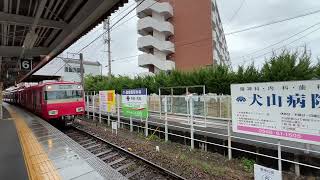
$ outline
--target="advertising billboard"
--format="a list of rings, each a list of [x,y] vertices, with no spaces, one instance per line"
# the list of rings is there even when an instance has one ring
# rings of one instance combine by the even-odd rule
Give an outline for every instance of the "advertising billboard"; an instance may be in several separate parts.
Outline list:
[[[312,80],[308,81],[297,81],[279,82],[261,83],[239,84],[231,84],[232,108],[232,119],[233,131],[236,132],[288,140],[314,144],[320,144],[320,80]]]
[[[113,112],[117,111],[115,109],[115,90],[109,90],[107,91],[99,91],[99,98],[101,111],[106,112]]]
[[[122,90],[122,112],[123,116],[127,117],[131,117],[148,118],[148,113],[147,94],[147,89],[145,88],[141,88],[137,89],[126,89]]]

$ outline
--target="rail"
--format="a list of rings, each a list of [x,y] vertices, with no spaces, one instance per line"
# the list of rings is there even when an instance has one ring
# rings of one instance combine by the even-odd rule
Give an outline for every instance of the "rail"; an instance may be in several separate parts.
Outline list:
[[[97,156],[106,161],[107,159],[111,159],[116,152],[121,152],[121,153],[126,155],[125,157],[121,156],[121,158],[119,158],[115,159],[110,162],[107,163],[110,165],[115,165],[126,159],[132,159],[137,160],[142,163],[147,165],[151,168],[153,173],[155,169],[158,173],[162,175],[162,178],[171,179],[183,180],[186,179],[182,177],[177,174],[166,169],[150,161],[135,154],[108,141],[97,136],[91,132],[89,132],[79,126],[75,126],[71,127],[73,128],[71,132],[66,132],[66,134],[74,140],[79,142],[79,139],[81,139],[81,134],[85,135],[90,137],[90,139],[84,140],[81,141],[86,143],[85,144],[90,145],[88,149],[93,152],[96,151],[94,148],[102,148],[100,147],[104,145],[96,145],[97,141],[107,145],[108,148],[103,151],[104,152],[97,153]],[[149,170],[147,169],[141,168],[141,164],[136,170],[134,170],[130,173],[124,174],[126,177],[130,178],[136,176],[140,176],[139,173],[142,173]],[[132,166],[137,163],[133,161],[129,161],[127,162],[121,166],[114,169],[121,171]],[[76,137],[73,135],[77,134],[78,136]],[[158,176],[160,175],[156,175],[152,174],[155,176],[153,177]],[[101,156],[103,155],[108,155],[106,156]]]

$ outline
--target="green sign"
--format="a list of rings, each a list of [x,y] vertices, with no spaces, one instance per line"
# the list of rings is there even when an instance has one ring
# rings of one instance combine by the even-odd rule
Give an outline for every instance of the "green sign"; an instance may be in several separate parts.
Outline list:
[[[126,89],[122,91],[122,115],[126,117],[136,117],[145,119],[148,118],[148,113],[147,94],[147,90],[146,88],[143,88],[139,89]]]

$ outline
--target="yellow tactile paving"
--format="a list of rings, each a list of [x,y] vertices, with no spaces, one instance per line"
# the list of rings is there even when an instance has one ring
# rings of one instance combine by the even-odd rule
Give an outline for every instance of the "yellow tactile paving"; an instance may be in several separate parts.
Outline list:
[[[12,109],[13,108],[8,107],[8,110],[15,123],[16,128],[22,148],[26,165],[28,171],[29,179],[32,180],[59,180],[61,179],[53,164],[39,143],[31,130],[21,116]]]

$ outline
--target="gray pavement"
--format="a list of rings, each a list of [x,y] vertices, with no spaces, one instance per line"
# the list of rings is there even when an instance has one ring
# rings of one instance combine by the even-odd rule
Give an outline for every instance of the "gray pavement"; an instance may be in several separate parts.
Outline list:
[[[5,108],[3,108],[4,114],[4,118],[0,120],[0,179],[3,180],[27,180],[28,176],[24,160],[23,155],[18,136],[16,130],[14,122],[10,117],[9,113],[8,112]]]

